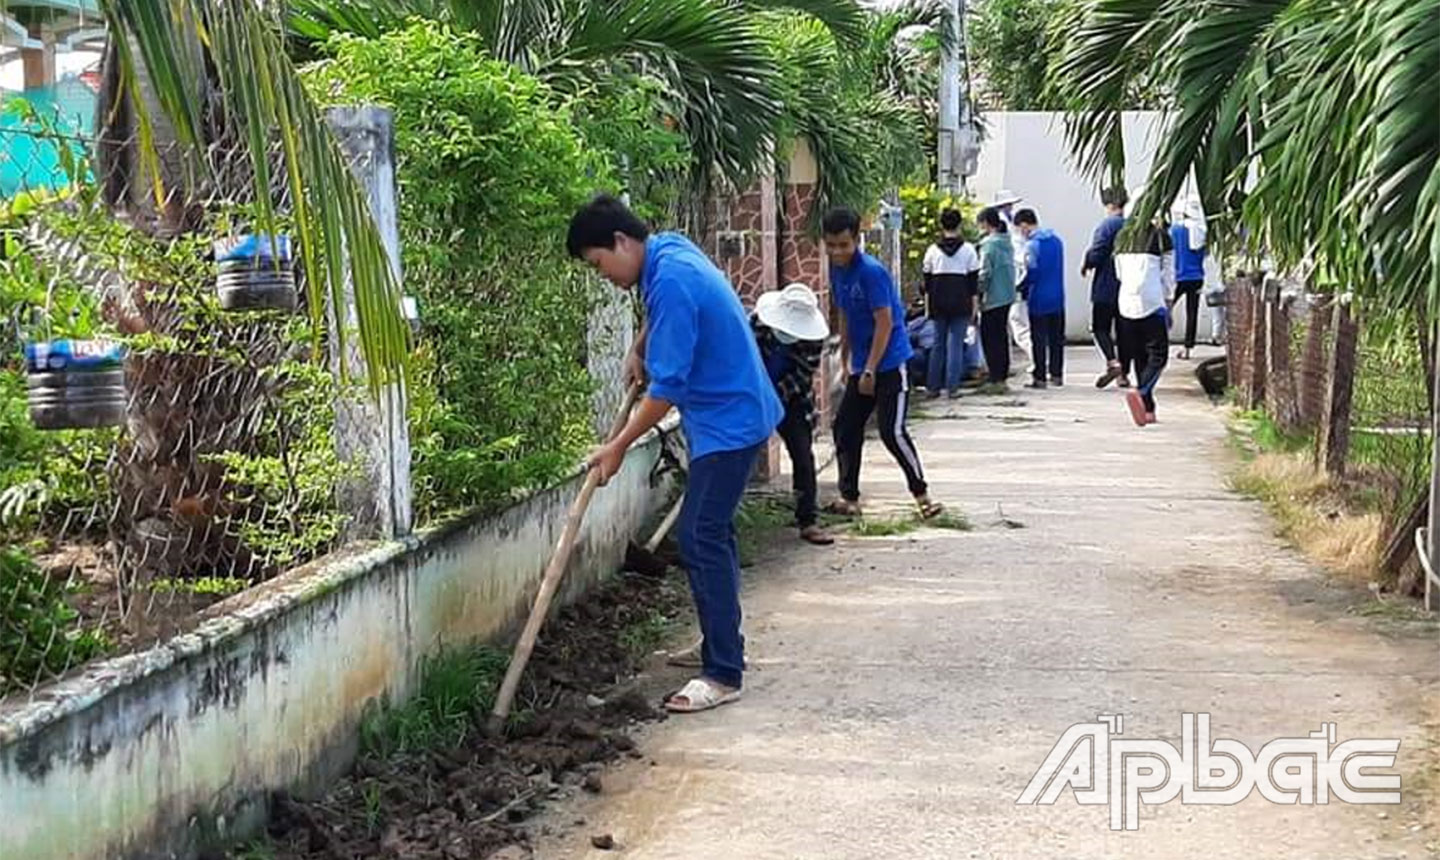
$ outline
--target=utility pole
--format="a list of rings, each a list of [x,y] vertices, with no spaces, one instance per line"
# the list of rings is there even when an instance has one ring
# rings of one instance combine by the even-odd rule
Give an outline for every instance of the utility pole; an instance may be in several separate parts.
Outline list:
[[[964,23],[966,12],[966,0],[950,0],[951,22],[950,48],[942,53],[938,100],[937,172],[936,185],[941,192],[959,195],[965,191],[965,178],[974,174],[977,149],[971,107],[961,83],[968,79]]]

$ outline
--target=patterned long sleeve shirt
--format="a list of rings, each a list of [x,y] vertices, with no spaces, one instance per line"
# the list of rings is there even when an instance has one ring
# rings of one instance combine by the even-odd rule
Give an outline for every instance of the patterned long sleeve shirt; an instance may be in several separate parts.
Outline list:
[[[760,322],[757,316],[752,313],[750,319],[763,362],[780,399],[788,407],[797,403],[804,408],[807,416],[813,414],[814,377],[820,363],[824,347],[823,341],[798,341],[787,344],[780,341],[771,329]]]

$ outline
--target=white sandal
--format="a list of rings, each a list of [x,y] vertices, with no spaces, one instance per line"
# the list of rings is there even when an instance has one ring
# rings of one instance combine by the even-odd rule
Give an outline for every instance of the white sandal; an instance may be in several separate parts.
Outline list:
[[[704,678],[693,678],[677,692],[668,697],[665,702],[665,708],[669,711],[677,713],[693,713],[712,709],[737,700],[741,698],[743,690],[738,688],[723,692],[724,688]],[[675,699],[684,699],[686,704],[677,704]]]

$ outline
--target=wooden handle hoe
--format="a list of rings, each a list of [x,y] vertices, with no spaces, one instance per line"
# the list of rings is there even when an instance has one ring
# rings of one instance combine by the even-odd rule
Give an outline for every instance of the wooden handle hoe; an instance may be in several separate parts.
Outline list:
[[[600,472],[591,469],[587,474],[582,489],[572,505],[555,550],[545,571],[538,592],[526,623],[517,642],[485,729],[492,736],[498,736],[508,716],[521,677],[531,655],[539,632],[546,618],[551,603],[564,575],[589,503],[600,482]],[[607,437],[613,440],[624,427],[641,392],[641,386],[631,386]]]

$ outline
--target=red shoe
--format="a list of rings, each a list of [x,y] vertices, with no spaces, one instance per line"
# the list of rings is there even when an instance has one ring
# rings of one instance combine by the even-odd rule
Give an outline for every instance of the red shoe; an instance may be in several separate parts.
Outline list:
[[[1126,404],[1129,409],[1135,424],[1139,427],[1144,427],[1147,423],[1147,411],[1144,404],[1143,399],[1138,391],[1132,389],[1126,392],[1125,397]]]

